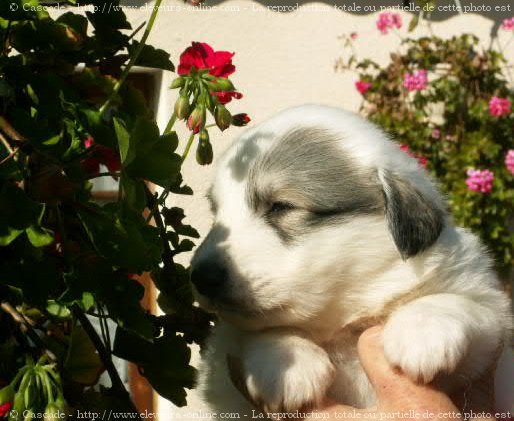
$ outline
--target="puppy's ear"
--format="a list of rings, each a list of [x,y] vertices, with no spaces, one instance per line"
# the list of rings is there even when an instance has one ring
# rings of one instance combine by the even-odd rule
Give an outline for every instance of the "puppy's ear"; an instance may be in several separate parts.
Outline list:
[[[417,254],[430,247],[438,238],[444,226],[445,215],[438,205],[418,191],[411,183],[386,170],[380,173],[385,201],[385,213],[389,228],[396,246],[404,260]]]

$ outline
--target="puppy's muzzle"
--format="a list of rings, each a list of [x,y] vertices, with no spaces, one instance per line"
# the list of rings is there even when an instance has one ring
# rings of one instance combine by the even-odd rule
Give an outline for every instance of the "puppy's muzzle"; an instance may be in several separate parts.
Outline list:
[[[199,293],[209,298],[215,298],[221,295],[228,278],[228,273],[227,269],[222,263],[214,261],[206,261],[198,264],[193,267],[191,273],[191,280]]]

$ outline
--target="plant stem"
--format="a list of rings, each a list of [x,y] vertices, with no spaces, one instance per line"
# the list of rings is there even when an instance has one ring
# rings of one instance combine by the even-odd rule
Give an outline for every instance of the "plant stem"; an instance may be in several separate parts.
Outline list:
[[[13,150],[4,158],[0,161],[0,165],[4,164],[6,162],[10,159],[14,157],[19,150],[19,148],[18,147]]]
[[[54,398],[51,384],[48,375],[48,373],[43,370],[40,370],[39,373],[41,376],[41,380],[43,381],[47,397],[47,399],[49,403],[53,403],[54,402]]]
[[[131,69],[139,57],[143,49],[154,24],[156,18],[161,4],[162,0],[156,0],[149,20],[142,37],[138,44],[136,49],[133,54],[132,54],[128,63],[125,67],[119,79],[115,84],[109,96],[106,101],[101,107],[99,111],[103,116],[110,106],[112,102],[120,90],[128,75]]]
[[[3,311],[11,316],[15,322],[19,323],[21,331],[24,333],[38,346],[44,351],[51,361],[56,361],[57,359],[55,355],[52,351],[48,349],[46,345],[41,338],[37,333],[27,321],[24,316],[17,311],[8,301],[4,301],[0,303],[0,307]]]
[[[65,229],[64,222],[60,209],[57,204],[54,208],[56,213],[58,226],[62,239],[64,259],[70,270],[72,265],[72,260],[70,255],[68,252],[69,248],[68,247],[68,240],[67,233]]]
[[[128,41],[135,37],[140,30],[145,26],[146,22],[142,22],[130,35],[127,41]]]
[[[172,129],[175,122],[176,122],[177,116],[175,112],[174,111],[164,130],[163,134],[167,134],[167,133],[171,132]]]
[[[159,196],[156,201],[156,205],[154,207],[150,207],[150,212],[146,219],[147,224],[158,211],[158,206],[163,203],[170,191],[170,187],[166,187]],[[196,134],[192,131],[189,138],[184,151],[181,157],[181,164],[185,161],[192,145],[194,138]]]
[[[184,151],[181,158],[182,163],[184,162],[187,157],[188,154],[192,144],[195,134],[196,133],[192,132],[189,138]]]
[[[82,327],[93,343],[109,375],[113,390],[121,397],[125,397],[129,403],[131,411],[137,414],[137,419],[140,419],[140,415],[133,403],[122,381],[109,353],[105,347],[103,342],[87,317],[80,307],[76,303],[71,308],[74,315],[79,321]]]
[[[102,328],[103,335],[105,336],[104,341],[105,345],[106,343],[106,348],[110,355],[111,353],[112,355],[111,346],[111,342],[108,323],[108,317],[105,316],[105,313],[102,307],[102,305],[100,305],[98,309],[102,316],[99,320],[100,325]]]
[[[166,227],[162,219],[162,217],[158,208],[159,202],[145,184],[145,192],[147,197],[147,201],[150,205],[151,210],[154,216],[155,223],[160,232],[160,236],[162,240],[163,248],[163,263],[166,270],[170,273],[174,273],[175,271],[174,263],[173,258],[173,252],[166,237]]]
[[[14,150],[13,149],[3,135],[3,134],[0,133],[0,141],[7,150],[11,156],[12,155],[14,154]]]
[[[19,142],[23,142],[26,140],[21,134],[16,131],[10,123],[4,116],[0,116],[0,130],[8,136],[12,141]]]
[[[111,380],[112,386],[118,393],[127,393],[117,370],[113,363],[110,355],[107,351],[101,339],[89,320],[82,310],[78,305],[74,304],[72,307],[72,312],[79,321],[82,327],[93,343],[108,373]]]

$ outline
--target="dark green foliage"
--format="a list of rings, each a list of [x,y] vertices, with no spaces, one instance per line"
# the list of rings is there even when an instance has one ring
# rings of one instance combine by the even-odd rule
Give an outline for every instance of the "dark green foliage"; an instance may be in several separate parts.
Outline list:
[[[111,352],[137,364],[158,393],[180,406],[185,404],[185,389],[194,385],[194,370],[190,365],[189,343],[203,341],[210,326],[211,318],[193,305],[188,269],[173,262],[174,256],[195,246],[189,238],[198,238],[197,230],[182,222],[185,216],[182,209],[165,207],[149,189],[147,182],[166,188],[172,194],[192,194],[192,190],[182,184],[181,168],[182,157],[176,153],[180,141],[174,131],[161,134],[141,92],[128,82],[112,93],[123,69],[139,44],[131,36],[131,27],[117,1],[110,0],[109,12],[102,10],[104,1],[90,1],[99,8],[82,16],[69,11],[54,21],[45,11],[36,11],[38,0],[1,0],[0,5],[0,180],[0,310],[1,345],[0,350],[0,384],[10,382],[20,368],[29,366],[24,357],[38,359],[45,352],[53,359],[47,371],[57,370],[63,378],[55,377],[56,391],[62,385],[69,410],[102,408],[134,410],[110,365]],[[98,163],[106,165],[112,176],[120,181],[119,201],[104,206],[93,201],[91,179],[98,176]],[[145,289],[133,276],[149,272],[161,292],[159,302],[165,311],[172,313],[158,318],[149,314],[140,304]],[[134,64],[172,71],[174,67],[167,53],[145,44]],[[106,367],[114,384],[110,388],[90,389]],[[14,322],[12,311],[22,314],[34,323],[27,333]],[[118,326],[113,351],[104,323],[105,318],[114,321]],[[85,314],[98,318],[103,332],[95,335]],[[111,95],[106,113],[99,111]],[[16,396],[26,393],[23,384]],[[13,11],[9,6],[10,2],[19,6]]]

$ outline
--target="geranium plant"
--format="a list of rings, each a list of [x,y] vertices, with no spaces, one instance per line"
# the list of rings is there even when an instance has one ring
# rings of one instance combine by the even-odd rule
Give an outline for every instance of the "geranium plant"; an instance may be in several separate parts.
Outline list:
[[[103,0],[87,1],[94,7],[83,16],[70,11],[53,20],[36,0],[14,0],[0,3],[0,207],[0,416],[14,420],[61,416],[79,408],[98,413],[105,409],[136,412],[112,359],[113,355],[135,363],[157,392],[177,405],[185,405],[185,389],[194,385],[194,369],[190,365],[189,343],[203,343],[212,318],[193,305],[188,269],[174,262],[175,255],[192,249],[198,231],[184,223],[184,210],[170,205],[174,194],[191,195],[192,190],[182,182],[181,166],[196,140],[197,159],[202,165],[213,161],[208,128],[226,129],[231,125],[246,125],[250,119],[244,114],[232,115],[225,106],[231,99],[241,97],[227,77],[235,71],[230,52],[214,51],[207,43],[195,43],[182,54],[173,87],[180,89],[174,112],[164,131],[160,131],[142,93],[126,79],[134,65],[175,71],[168,53],[145,44],[161,3],[157,1],[140,40],[136,40],[140,27],[133,31],[117,1],[110,0],[107,9]],[[160,292],[158,302],[165,316],[150,315],[140,304],[145,288],[134,278],[148,272]],[[98,177],[112,177],[119,182],[118,200],[102,206],[94,201],[91,180]],[[173,128],[178,120],[184,120],[192,133],[182,146]],[[106,370],[112,385],[97,387],[99,375]],[[111,338],[108,319],[117,325],[115,336]],[[91,325],[93,317],[99,320],[100,332]]]
[[[512,216],[514,208],[514,120],[511,64],[506,61],[501,48],[483,47],[474,35],[469,34],[443,39],[437,36],[416,36],[414,31],[420,19],[415,16],[407,33],[398,14],[386,11],[378,16],[377,28],[385,37],[394,30],[402,39],[399,49],[391,53],[389,62],[382,65],[368,58],[360,60],[354,53],[353,43],[360,41],[354,36],[344,36],[345,55],[336,62],[339,70],[356,72],[355,86],[362,97],[360,112],[381,126],[397,140],[405,151],[416,156],[436,178],[448,197],[453,216],[459,225],[468,227],[480,236],[494,255],[498,270],[506,280],[514,259],[514,237]],[[513,31],[513,18],[505,20],[502,30]]]

